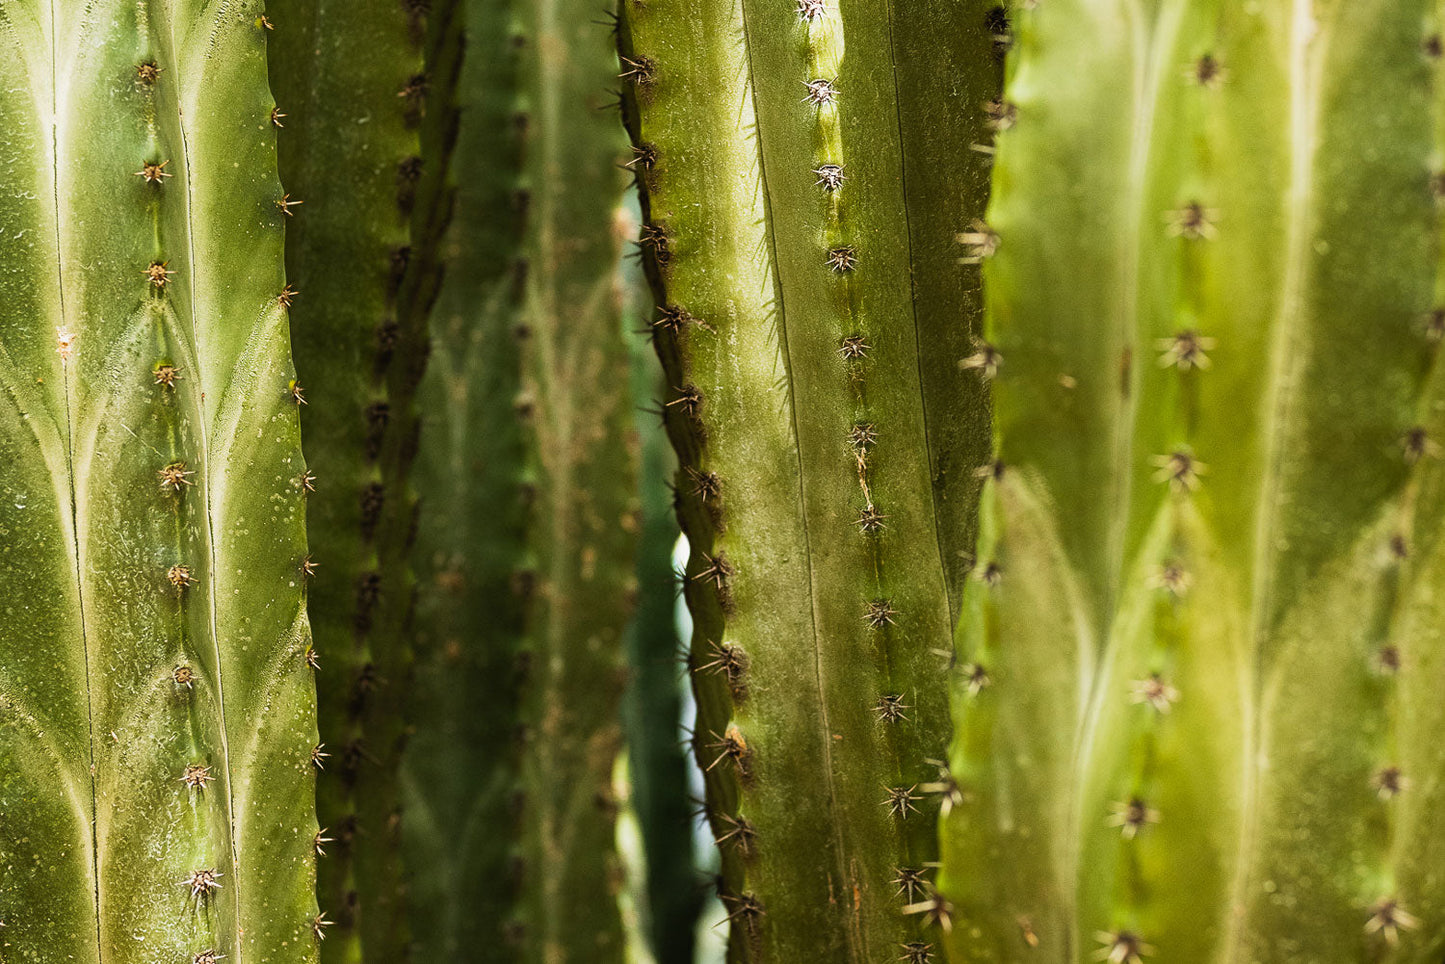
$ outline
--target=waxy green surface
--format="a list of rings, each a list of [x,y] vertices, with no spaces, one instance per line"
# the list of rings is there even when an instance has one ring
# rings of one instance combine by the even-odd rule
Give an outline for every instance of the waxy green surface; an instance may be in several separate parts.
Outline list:
[[[315,960],[313,749],[317,736],[303,582],[305,496],[285,313],[275,299],[283,287],[282,228],[261,4],[96,2],[87,5],[16,2],[0,7],[0,56],[9,81],[0,99],[5,136],[0,220],[9,240],[0,279],[0,378],[5,386],[0,445],[0,591],[8,611],[0,636],[0,915],[8,961],[193,961],[213,952],[234,963]]]
[[[307,458],[316,478],[308,523],[313,563],[310,609],[317,655],[321,737],[331,755],[318,782],[318,813],[330,842],[319,865],[321,906],[336,924],[322,951],[326,962],[398,961],[408,944],[400,834],[401,803],[397,772],[405,729],[403,705],[410,672],[410,644],[404,625],[411,594],[404,534],[414,512],[404,484],[411,386],[397,387],[396,367],[426,339],[425,320],[399,297],[410,261],[412,210],[426,163],[420,156],[419,128],[425,103],[416,78],[422,76],[425,19],[394,0],[351,2],[275,0],[270,72],[281,112],[277,119],[281,176],[286,192],[299,203],[286,223],[288,276],[296,292],[289,309],[298,376],[307,396],[302,418]]]
[[[730,959],[874,961],[897,958],[901,944],[922,939],[918,918],[902,911],[922,899],[937,854],[933,825],[948,729],[945,684],[954,609],[968,569],[976,470],[987,457],[981,388],[957,362],[970,355],[978,271],[958,263],[954,233],[981,213],[986,176],[978,150],[998,73],[983,4],[744,3],[625,4],[621,53],[645,212],[644,253],[662,310],[654,328],[671,389],[666,399],[670,431],[685,469],[678,477],[681,517],[692,547],[687,594],[696,620],[691,659],[700,704],[695,745],[708,779],[710,817],[724,856],[723,897],[732,918]],[[841,165],[843,181],[829,191],[824,165]],[[892,697],[900,715],[890,718],[880,701]]]
[[[1002,358],[992,384],[1000,471],[986,484],[978,557],[998,578],[969,585],[959,628],[953,768],[966,793],[943,823],[943,891],[953,930],[938,937],[953,961],[1078,961],[1096,953],[1120,962],[1421,962],[1438,958],[1445,902],[1438,866],[1441,779],[1438,628],[1441,524],[1439,334],[1430,324],[1439,301],[1438,80],[1428,39],[1439,26],[1430,3],[1192,0],[1036,4],[1015,13],[1006,94],[1016,121],[999,135],[989,224],[998,248],[986,262],[987,338]],[[1385,782],[1392,766],[1405,778],[1394,795]],[[981,666],[989,685],[969,687]]]

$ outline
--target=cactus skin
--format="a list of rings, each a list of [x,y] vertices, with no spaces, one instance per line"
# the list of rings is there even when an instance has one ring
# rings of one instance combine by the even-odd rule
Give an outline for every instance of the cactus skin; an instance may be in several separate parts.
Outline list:
[[[645,910],[643,927],[651,954],[658,964],[693,964],[697,924],[706,893],[694,866],[694,804],[689,794],[689,759],[679,735],[683,712],[677,620],[677,578],[672,557],[679,533],[669,481],[677,475],[676,459],[655,409],[637,408],[633,424],[641,442],[639,493],[641,524],[636,565],[638,600],[628,635],[629,684],[623,705],[631,781],[631,802],[641,831],[645,861]],[[659,398],[667,389],[647,336],[647,314],[652,304],[639,266],[630,263],[626,269],[633,398]]]
[[[428,435],[416,481],[425,506],[416,552],[423,590],[417,622],[421,645],[414,744],[407,755],[408,851],[420,874],[412,885],[418,958],[461,952],[473,960],[619,961],[624,950],[618,906],[611,781],[620,732],[623,638],[633,587],[635,445],[631,435],[627,367],[617,270],[621,247],[614,223],[624,181],[615,166],[624,147],[614,119],[600,110],[614,62],[604,36],[580,1],[541,3],[523,13],[498,0],[473,0],[465,5],[467,48],[459,90],[455,228],[445,248],[449,266],[438,304],[433,363],[423,388]]]
[[[1002,570],[994,585],[970,585],[959,630],[953,769],[968,792],[943,823],[942,891],[953,912],[949,960],[1073,962],[1095,953],[1132,964],[1141,957],[1106,936],[1126,930],[1149,945],[1146,961],[1280,963],[1438,960],[1445,917],[1441,856],[1439,661],[1442,490],[1434,442],[1441,430],[1438,330],[1440,214],[1430,175],[1441,159],[1439,72],[1424,33],[1441,27],[1432,3],[1090,2],[1018,10],[1006,92],[1018,121],[999,137],[990,225],[1000,241],[986,268],[988,339],[1003,356],[993,386],[1000,471],[986,485],[978,557]],[[1137,796],[1147,817],[1131,839],[1110,809]],[[1180,330],[1202,336],[1208,368],[1181,364]],[[1158,708],[1137,700],[1154,672],[1164,681]],[[1394,765],[1409,782],[1392,798],[1379,780]],[[1202,475],[1160,458],[1176,451],[1205,463]],[[1391,928],[1377,910],[1388,899],[1408,914]],[[970,663],[985,667],[991,685],[970,692]]]
[[[529,470],[535,486],[534,522],[528,543],[537,578],[528,613],[527,676],[522,708],[526,743],[521,776],[523,885],[519,910],[524,959],[552,964],[621,961],[625,947],[616,897],[623,880],[614,845],[613,768],[621,742],[620,707],[625,674],[625,633],[636,591],[633,563],[637,535],[636,452],[619,272],[626,139],[606,101],[615,79],[615,55],[592,0],[539,0],[524,7],[521,18],[526,40],[519,66],[523,95],[530,108],[524,177],[529,196],[525,283],[520,318],[522,384],[518,407],[528,439]]]
[[[983,4],[801,4],[744,1],[691,4],[626,3],[620,50],[646,220],[642,248],[661,308],[653,330],[669,380],[668,427],[681,460],[680,517],[692,547],[686,593],[696,621],[691,660],[699,707],[696,744],[707,777],[709,814],[722,848],[731,960],[885,961],[921,937],[919,918],[901,912],[922,899],[937,847],[932,824],[948,732],[944,671],[950,655],[951,618],[968,564],[976,468],[988,457],[981,389],[957,363],[970,354],[977,306],[977,270],[957,265],[953,233],[981,213],[987,175],[970,142],[984,140],[984,107],[999,83]],[[804,102],[806,81],[835,81],[836,97],[818,87],[821,104]],[[845,180],[830,192],[820,168],[842,164]],[[849,442],[861,426],[871,426],[877,441]],[[884,529],[870,533],[869,508],[882,513]],[[905,718],[889,719],[888,696]]]
[[[407,562],[417,506],[406,481],[417,444],[414,398],[428,343],[427,320],[438,278],[436,233],[445,222],[446,136],[423,141],[422,123],[448,123],[449,71],[433,77],[425,60],[429,38],[448,38],[452,3],[437,3],[427,15],[416,5],[387,0],[332,5],[287,0],[277,4],[271,75],[283,110],[280,164],[287,191],[305,203],[288,222],[288,264],[296,292],[291,314],[298,371],[310,394],[303,415],[308,457],[318,478],[311,517],[311,543],[317,571],[310,603],[318,653],[322,737],[335,758],[320,781],[319,813],[333,842],[321,867],[320,900],[338,924],[322,955],[327,962],[400,961],[409,942],[400,833],[401,799],[398,772],[406,731],[405,707],[411,674],[409,622],[414,588]]]
[[[526,273],[521,251],[525,204],[520,190],[522,125],[518,120],[518,30],[510,1],[471,0],[462,6],[467,47],[457,94],[463,117],[455,147],[455,210],[443,255],[447,268],[432,322],[434,346],[419,400],[425,439],[413,477],[423,507],[415,551],[418,581],[417,666],[411,715],[415,730],[403,760],[405,856],[414,871],[409,886],[414,958],[419,961],[458,959],[504,962],[515,960],[517,790],[522,746],[519,699],[525,673],[519,653],[534,574],[526,554],[530,499],[524,494],[526,442],[516,407],[522,378],[516,327]]]
[[[0,903],[6,961],[189,961],[212,950],[231,962],[314,961],[314,685],[305,657],[310,637],[304,609],[305,496],[285,313],[275,299],[283,287],[282,226],[261,4],[117,2],[86,4],[8,3],[0,13],[0,50],[10,82],[0,100],[7,174],[0,216],[10,240],[1,274],[0,358],[5,386],[0,525],[7,534],[0,581],[11,615],[1,633],[4,723],[0,731]],[[168,492],[159,473],[181,461]]]

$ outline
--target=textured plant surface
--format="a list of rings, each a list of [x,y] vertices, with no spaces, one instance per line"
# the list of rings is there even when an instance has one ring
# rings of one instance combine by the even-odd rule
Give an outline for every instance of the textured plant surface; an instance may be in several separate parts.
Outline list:
[[[321,904],[338,924],[322,955],[327,961],[399,961],[408,943],[400,833],[401,804],[397,773],[406,731],[404,710],[411,669],[409,626],[412,586],[406,563],[416,506],[406,481],[417,443],[414,397],[427,346],[427,313],[436,273],[436,228],[446,144],[423,146],[422,127],[449,123],[447,71],[434,79],[424,63],[429,25],[438,43],[455,45],[451,3],[423,7],[392,0],[341,3],[284,1],[273,4],[272,73],[278,101],[281,174],[293,206],[286,230],[293,342],[306,404],[302,417],[308,460],[316,475],[309,529],[315,580],[309,605],[316,641],[321,734],[330,755],[319,785],[319,816],[325,827],[319,891]]]
[[[968,567],[977,466],[987,458],[981,390],[968,371],[977,306],[977,270],[959,263],[954,234],[982,211],[987,115],[999,74],[985,5],[976,3],[848,4],[714,0],[699,4],[625,3],[620,60],[646,218],[641,242],[660,305],[652,328],[669,378],[668,427],[681,458],[680,515],[692,548],[686,591],[696,621],[691,657],[699,708],[695,746],[708,778],[709,815],[725,856],[721,890],[731,918],[731,959],[886,961],[920,937],[918,920],[901,912],[923,898],[937,852],[932,818],[949,783],[942,764],[948,733],[945,679],[955,600]]]
[[[525,283],[520,319],[522,385],[517,410],[524,422],[535,498],[528,550],[536,568],[529,608],[522,712],[526,739],[519,804],[522,821],[518,934],[524,959],[556,963],[622,960],[623,938],[615,897],[622,881],[614,850],[613,765],[621,740],[619,709],[624,679],[624,635],[636,589],[632,563],[638,525],[635,493],[636,451],[621,312],[619,207],[625,179],[618,167],[627,141],[607,103],[616,57],[593,0],[539,0],[525,8],[521,84],[529,112],[524,181],[529,201]]]
[[[515,960],[513,924],[518,879],[516,863],[517,793],[523,734],[519,718],[519,689],[526,673],[520,649],[534,573],[525,551],[531,484],[526,478],[524,433],[517,407],[521,375],[516,327],[526,270],[520,251],[527,195],[520,188],[521,140],[526,125],[517,90],[519,31],[510,1],[472,0],[464,5],[466,52],[458,96],[462,119],[455,153],[456,204],[443,256],[448,270],[433,317],[434,347],[420,396],[425,436],[414,475],[422,506],[416,552],[418,580],[417,667],[412,713],[415,729],[404,760],[405,855],[415,871],[409,886],[415,960]]]
[[[639,493],[641,520],[636,566],[638,597],[628,636],[629,683],[624,706],[632,805],[640,828],[645,859],[643,932],[657,964],[690,964],[694,959],[695,930],[706,892],[694,865],[694,803],[689,794],[690,760],[678,733],[683,714],[677,621],[678,589],[672,554],[679,534],[669,482],[676,474],[676,460],[655,408],[637,407],[633,423],[640,438]],[[667,387],[649,342],[646,320],[652,304],[641,271],[630,262],[625,273],[628,327],[631,331],[632,394],[636,400],[658,398]]]
[[[624,942],[615,896],[620,880],[613,853],[612,771],[620,736],[623,639],[633,589],[634,463],[615,221],[623,180],[615,167],[625,143],[604,103],[614,60],[594,10],[578,0],[517,6],[492,0],[475,0],[466,5],[468,48],[460,94],[461,122],[454,174],[459,190],[427,399],[429,449],[417,480],[425,508],[418,550],[425,587],[419,627],[425,648],[419,677],[417,743],[408,756],[409,844],[417,866],[416,907],[418,954],[462,952],[484,960],[620,961]]]
[[[1012,24],[1006,132],[1000,134],[990,224],[963,239],[966,255],[986,257],[990,352],[999,460],[984,496],[978,558],[994,577],[968,586],[961,625],[953,771],[967,791],[945,820],[943,894],[952,907],[951,961],[1169,961],[1330,962],[1439,960],[1445,925],[1445,886],[1441,877],[1441,580],[1445,570],[1439,461],[1441,301],[1438,254],[1441,144],[1437,17],[1432,2],[1091,2],[1030,4]]]
[[[314,961],[319,929],[313,887],[315,708],[303,590],[305,491],[284,306],[283,229],[265,54],[267,23],[260,3],[162,2],[16,3],[0,6],[4,191],[0,215],[8,245],[0,277],[0,375],[5,387],[0,417],[0,587],[7,613],[0,635],[0,908],[6,961]]]

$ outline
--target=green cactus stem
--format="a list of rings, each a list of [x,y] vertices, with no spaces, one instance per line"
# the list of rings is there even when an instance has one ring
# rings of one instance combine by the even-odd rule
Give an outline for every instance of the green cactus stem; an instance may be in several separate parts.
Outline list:
[[[677,473],[676,459],[655,408],[637,408],[633,423],[641,442],[639,493],[641,521],[636,567],[638,601],[628,636],[629,685],[624,701],[624,716],[632,787],[631,800],[641,832],[645,865],[643,930],[657,964],[693,964],[696,926],[706,894],[694,864],[694,803],[689,795],[690,761],[678,734],[683,718],[683,686],[677,618],[678,588],[672,555],[679,535],[669,482]],[[626,267],[633,398],[659,398],[667,388],[647,335],[651,300],[639,267],[633,262]]]
[[[484,960],[621,961],[624,937],[614,896],[621,879],[613,851],[613,762],[621,737],[618,717],[623,671],[623,636],[633,591],[634,451],[618,278],[621,132],[602,107],[613,61],[606,36],[580,1],[539,4],[522,13],[494,0],[473,0],[465,8],[468,48],[459,89],[456,221],[445,251],[450,263],[440,297],[431,373],[424,387],[429,440],[416,481],[426,509],[416,550],[424,589],[417,626],[422,646],[414,746],[407,756],[408,848],[419,869],[414,912],[419,953],[464,952]]]
[[[625,674],[624,636],[636,590],[633,562],[637,534],[636,451],[619,271],[625,137],[606,101],[615,76],[615,52],[590,0],[538,0],[524,9],[520,88],[530,107],[524,178],[529,198],[525,285],[519,319],[522,379],[517,411],[527,433],[529,470],[536,489],[529,549],[536,575],[525,644],[528,666],[522,709],[526,740],[521,779],[521,897],[518,916],[524,959],[551,964],[622,961],[625,943],[616,898],[623,880],[614,845],[613,763],[621,742],[620,705]]]
[[[406,730],[404,706],[412,667],[408,626],[413,591],[407,561],[416,507],[406,479],[416,446],[415,391],[426,356],[427,316],[438,272],[435,264],[447,145],[423,147],[422,126],[447,121],[447,70],[437,80],[424,62],[428,36],[449,37],[451,4],[423,8],[390,0],[341,5],[290,1],[275,3],[272,74],[279,104],[281,174],[289,195],[304,203],[287,222],[290,309],[298,371],[309,394],[303,416],[308,458],[317,476],[309,525],[315,572],[310,606],[318,653],[321,733],[335,759],[320,780],[319,813],[331,843],[320,866],[320,900],[338,924],[322,956],[332,962],[401,960],[409,943],[401,852],[401,800],[397,774]]]
[[[8,961],[314,961],[322,928],[313,893],[315,700],[304,599],[306,468],[301,458],[283,289],[283,221],[266,73],[266,21],[261,4],[124,2],[54,4],[21,1],[0,9],[0,53],[8,80],[0,100],[6,189],[0,211],[9,244],[0,275],[0,376],[5,383],[0,456],[0,584],[9,614],[0,630],[0,917]]]
[[[1440,229],[1439,18],[1433,3],[1181,0],[1090,3],[1023,5],[999,31],[1013,43],[988,224],[967,233],[962,250],[985,263],[988,319],[998,463],[985,488],[978,556],[998,577],[968,586],[958,637],[953,772],[965,791],[944,822],[940,909],[951,914],[949,960],[1071,962],[1095,955],[1118,963],[1435,961],[1445,918],[1441,863],[1440,639],[1441,519]]]
[[[521,375],[517,325],[526,268],[521,252],[526,198],[520,188],[522,131],[516,78],[521,35],[508,2],[473,0],[464,6],[466,52],[458,91],[462,122],[457,133],[455,211],[443,254],[447,270],[433,317],[434,347],[419,399],[426,442],[420,451],[413,479],[423,506],[414,558],[420,589],[416,622],[417,668],[410,716],[415,730],[404,757],[405,855],[414,871],[409,888],[415,960],[515,961],[517,954],[515,912],[518,886],[517,807],[522,742],[518,701],[525,674],[520,649],[535,574],[526,553],[531,483],[525,479],[525,435],[516,411]]]
[[[641,243],[660,306],[652,327],[671,386],[664,402],[680,463],[680,515],[693,550],[686,591],[696,621],[691,660],[699,706],[696,747],[707,777],[709,814],[724,855],[723,896],[731,921],[731,960],[886,960],[921,939],[924,914],[905,914],[926,896],[937,851],[932,817],[952,790],[943,760],[949,732],[945,680],[954,610],[967,572],[977,471],[987,458],[984,394],[970,370],[978,297],[976,268],[959,264],[954,234],[982,212],[989,136],[986,106],[995,96],[1000,73],[985,4],[781,3],[624,4],[621,63],[645,219]]]

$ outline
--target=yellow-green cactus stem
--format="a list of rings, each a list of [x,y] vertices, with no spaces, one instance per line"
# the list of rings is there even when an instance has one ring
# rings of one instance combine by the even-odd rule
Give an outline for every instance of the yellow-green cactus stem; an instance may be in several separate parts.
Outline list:
[[[0,953],[9,961],[313,962],[324,925],[314,899],[316,716],[305,601],[307,469],[301,458],[284,292],[284,220],[266,73],[267,20],[261,3],[103,1],[80,5],[18,1],[0,8],[4,174],[0,216],[8,241],[0,278],[0,375],[6,387],[0,433],[0,588],[8,613],[0,633]]]
[[[934,816],[952,793],[944,762],[949,730],[945,683],[954,613],[968,571],[978,470],[988,457],[982,389],[970,370],[978,308],[978,268],[960,262],[953,235],[982,215],[990,137],[988,110],[1000,76],[987,4],[745,0],[680,5],[631,1],[623,5],[620,71],[646,220],[639,243],[660,305],[652,327],[670,386],[663,405],[680,459],[679,510],[692,550],[686,593],[696,621],[690,661],[700,707],[694,745],[707,776],[709,816],[723,855],[722,898],[729,911],[731,960],[889,960],[926,934],[926,914],[911,913],[929,892],[937,855]]]
[[[990,211],[960,247],[984,266],[995,419],[997,464],[985,487],[978,557],[997,577],[969,586],[959,629],[952,770],[963,791],[943,825],[942,898],[953,928],[939,937],[953,961],[1286,962],[1423,962],[1437,959],[1445,913],[1441,850],[1439,591],[1442,567],[1440,309],[1440,25],[1435,3],[1209,0],[1020,4],[999,31],[1012,43]]]

